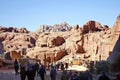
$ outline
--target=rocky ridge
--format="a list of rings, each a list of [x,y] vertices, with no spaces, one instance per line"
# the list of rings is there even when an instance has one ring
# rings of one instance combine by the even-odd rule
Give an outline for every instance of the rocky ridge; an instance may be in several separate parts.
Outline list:
[[[65,22],[60,23],[62,24],[56,24],[52,26],[50,25],[41,25],[36,31],[37,35],[38,34],[45,32],[63,32],[70,31],[72,29],[72,25],[71,27],[68,23]]]
[[[75,58],[80,59],[83,61],[93,61],[106,60],[109,56],[110,55],[115,44],[118,38],[112,38],[114,37],[114,33],[120,26],[118,25],[120,20],[119,19],[120,16],[118,16],[117,20],[113,28],[110,28],[106,25],[102,25],[99,23],[95,21],[89,21],[81,27],[78,26],[80,25],[76,25],[72,27],[68,24],[64,22],[65,23],[57,24],[52,26],[44,25],[39,28],[36,32],[32,33],[26,30],[22,30],[21,32],[12,30],[8,31],[5,29],[1,27],[0,32],[0,45],[4,45],[3,46],[1,49],[5,50],[4,54],[4,58],[9,59],[13,59],[18,58],[18,59],[25,55],[31,58],[42,60],[44,60],[47,62],[52,62],[60,60],[69,55],[71,55],[69,58],[71,59],[64,59],[64,61],[69,60],[71,60]]]

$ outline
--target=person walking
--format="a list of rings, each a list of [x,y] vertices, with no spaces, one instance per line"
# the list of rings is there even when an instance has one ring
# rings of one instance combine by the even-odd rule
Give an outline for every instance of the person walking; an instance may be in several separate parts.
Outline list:
[[[34,67],[33,69],[34,65],[29,62],[28,61],[26,74],[28,79],[29,80],[34,80],[35,75],[34,71]]]
[[[18,59],[15,59],[14,64],[15,73],[16,75],[20,72],[18,72],[19,68],[19,64],[17,60]]]
[[[100,76],[99,76],[98,80],[110,80],[110,78],[104,73],[106,72],[101,72]]]
[[[68,80],[70,80],[70,79],[72,75],[73,74],[71,70],[67,72],[67,74]]]
[[[57,71],[54,66],[52,66],[50,72],[50,74],[51,80],[56,80]]]
[[[39,62],[36,62],[35,65],[35,76],[37,73],[37,77],[38,76],[39,64]]]
[[[65,66],[66,71],[68,68],[68,63],[66,61]]]
[[[71,77],[71,79],[69,80],[79,80],[78,76],[78,72],[76,70]]]
[[[64,70],[64,65],[61,61],[61,70]]]
[[[24,65],[20,64],[20,76],[21,80],[25,80],[26,76],[26,72],[25,67]]]
[[[38,71],[39,76],[40,74],[41,80],[45,80],[45,77],[44,77],[46,73],[46,71],[44,65],[41,65],[41,66]]]
[[[61,79],[59,80],[69,80],[69,78],[67,74],[67,71],[65,70],[63,70],[61,75]]]

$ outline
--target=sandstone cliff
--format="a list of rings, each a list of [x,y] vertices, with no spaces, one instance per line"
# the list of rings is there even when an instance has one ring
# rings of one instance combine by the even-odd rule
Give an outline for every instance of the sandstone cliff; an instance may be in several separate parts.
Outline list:
[[[13,59],[18,58],[18,59],[25,55],[29,57],[29,58],[33,58],[37,59],[44,60],[47,62],[52,62],[57,61],[62,59],[67,60],[71,60],[75,58],[77,59],[81,59],[83,61],[87,60],[89,61],[93,61],[106,60],[109,56],[110,55],[115,44],[118,38],[114,36],[115,32],[117,31],[120,26],[119,24],[120,22],[119,15],[113,28],[110,29],[107,25],[102,25],[98,22],[94,21],[89,21],[81,27],[78,26],[80,25],[76,25],[72,27],[68,24],[64,22],[65,23],[58,24],[51,26],[46,26],[44,25],[39,28],[35,33],[31,33],[31,32],[25,30],[17,31],[18,29],[7,31],[3,28],[0,29],[1,30],[0,37],[0,41],[3,45],[4,49],[6,52],[4,53],[4,57],[8,59]],[[65,59],[66,55],[70,57]]]
[[[111,37],[112,39],[111,30],[107,25],[102,26],[100,23],[94,21],[90,21],[81,27],[78,26],[80,25],[75,25],[71,30],[59,32],[49,31],[49,32],[44,30],[41,34],[40,32],[38,39],[36,41],[36,46],[32,49],[27,51],[27,56],[32,57],[30,58],[35,58],[48,61],[49,62],[53,61],[57,61],[63,58],[68,55],[72,55],[68,58],[72,59],[74,57],[78,58],[82,58],[82,60],[91,60],[95,61],[102,60],[106,60],[109,55],[110,51],[110,46],[112,45],[109,45],[110,41]],[[40,57],[43,56],[42,58]]]
[[[18,29],[14,28],[10,28],[0,27],[0,44],[1,42],[0,46],[1,46],[0,50],[1,52],[2,50],[1,55],[3,51],[4,53],[4,58],[8,59],[12,59],[13,58],[14,60],[14,57],[13,56],[17,55],[22,56],[22,54],[23,56],[25,52],[23,53],[19,53],[22,52],[26,49],[28,48],[35,47],[35,43],[37,38],[37,35],[34,33],[29,33],[29,31],[28,31],[24,28]],[[15,59],[17,57],[19,56],[16,56]],[[16,53],[19,52],[18,54]],[[12,55],[13,53],[14,55]]]

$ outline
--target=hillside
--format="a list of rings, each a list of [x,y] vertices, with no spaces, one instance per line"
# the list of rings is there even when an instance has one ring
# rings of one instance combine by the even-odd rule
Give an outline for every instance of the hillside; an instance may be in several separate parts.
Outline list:
[[[79,25],[71,26],[65,22],[58,24],[52,25],[54,26],[43,25],[34,32],[32,32],[28,31],[24,28],[19,29],[10,27],[9,28],[0,26],[0,54],[4,54],[4,58],[7,59],[13,59],[17,58],[18,59],[25,55],[31,58],[42,60],[44,60],[47,62],[52,62],[60,60],[69,61],[73,59],[79,59],[82,61],[94,61],[105,60],[108,58],[112,51],[115,44],[118,39],[118,35],[116,35],[116,31],[118,31],[120,27],[119,23],[120,19],[120,15],[119,15],[116,20],[115,25],[111,28],[110,28],[106,25],[101,25],[99,22],[93,21],[92,20],[87,22],[87,23],[80,27]],[[72,55],[68,57],[70,58],[62,59],[66,56],[69,56],[67,55]]]

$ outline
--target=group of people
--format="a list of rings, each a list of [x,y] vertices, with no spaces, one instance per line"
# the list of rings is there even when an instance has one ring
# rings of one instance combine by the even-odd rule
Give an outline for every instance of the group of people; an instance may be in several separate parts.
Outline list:
[[[33,64],[29,62],[28,61],[27,65],[18,64],[20,63],[17,61],[17,58],[14,62],[14,66],[15,72],[16,75],[20,74],[20,76],[21,80],[25,80],[27,76],[27,79],[30,80],[34,80],[35,78],[35,76],[38,76],[42,79],[40,80],[45,80],[46,68],[46,66],[38,63],[37,61],[35,64]],[[58,80],[93,80],[92,74],[88,71],[84,72],[71,71],[69,70],[68,72],[67,67],[68,69],[68,64],[65,64],[65,65],[62,63],[58,64],[53,66],[52,64],[50,67],[50,76],[51,80],[56,80],[57,72],[60,67],[62,72],[61,71],[60,79]],[[110,79],[106,74],[105,72],[101,72],[100,76],[96,79],[99,80],[110,80]],[[120,80],[120,75],[117,75],[116,80]],[[19,69],[20,71],[20,72],[18,71]]]
[[[88,71],[84,72],[71,71],[63,70],[61,76],[60,80],[93,80],[92,76]]]
[[[29,62],[28,61],[26,65],[25,65],[18,62],[17,59],[15,59],[14,64],[15,74],[18,75],[20,73],[20,76],[21,80],[25,80],[27,75],[28,80],[34,80],[34,78],[36,74],[37,70],[39,67],[40,66],[36,63],[37,64],[32,64]],[[20,71],[20,72],[19,72],[19,71]]]
[[[96,78],[96,79],[93,77],[93,76],[88,70],[84,72],[70,71],[63,70],[62,74],[61,75],[61,79],[60,80],[111,80],[109,76],[108,76],[106,72],[102,71]],[[118,74],[115,80],[120,80],[120,74],[118,77]]]
[[[15,59],[14,64],[15,74],[18,75],[20,73],[20,76],[21,80],[25,80],[27,76],[27,79],[30,80],[34,80],[35,76],[40,76],[41,80],[45,80],[45,76],[46,72],[45,66],[41,64],[38,63],[40,62],[35,62],[37,63],[33,64],[29,62],[28,61],[27,65],[19,64],[20,63],[16,60],[18,59]],[[53,66],[51,66],[50,73],[51,80],[56,80],[57,71],[55,67]],[[19,71],[20,69],[20,72]]]

